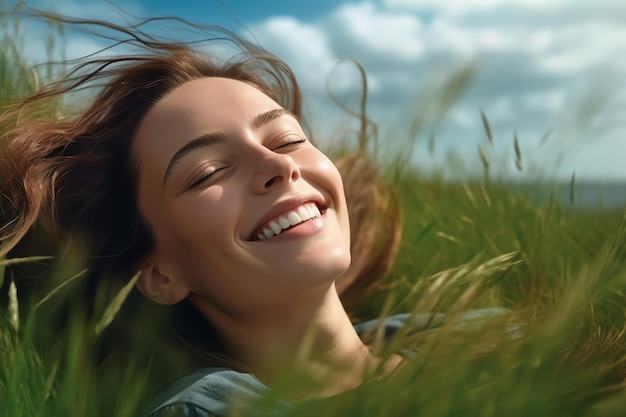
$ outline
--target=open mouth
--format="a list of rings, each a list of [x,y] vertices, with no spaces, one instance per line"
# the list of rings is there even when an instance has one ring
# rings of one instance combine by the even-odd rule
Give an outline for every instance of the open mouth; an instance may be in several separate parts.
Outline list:
[[[250,240],[255,241],[261,241],[270,239],[289,229],[302,223],[322,216],[322,212],[315,202],[308,202],[296,208],[286,212],[269,221],[255,232]]]

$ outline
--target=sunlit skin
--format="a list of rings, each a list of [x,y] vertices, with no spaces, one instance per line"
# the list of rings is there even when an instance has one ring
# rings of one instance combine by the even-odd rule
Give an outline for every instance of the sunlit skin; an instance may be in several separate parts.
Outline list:
[[[243,315],[273,308],[316,290],[326,289],[349,265],[349,225],[341,178],[331,161],[307,140],[297,120],[287,113],[258,126],[253,125],[256,117],[281,107],[257,89],[242,82],[223,78],[206,78],[187,83],[167,95],[150,110],[140,125],[134,140],[134,153],[139,166],[139,207],[155,235],[156,247],[153,259],[157,260],[160,272],[186,285],[191,292],[201,296],[230,314]],[[315,200],[325,212],[320,220],[306,223],[308,233],[303,236],[290,236],[287,232],[266,241],[250,240],[259,224],[282,202],[302,199],[293,205]],[[210,134],[220,136],[217,143],[201,145],[178,160],[165,176],[173,156],[191,141]],[[175,294],[182,298],[185,292]],[[293,230],[303,229],[304,224]]]
[[[295,366],[323,376],[346,367],[355,372],[344,373],[335,386],[329,386],[325,395],[353,386],[356,380],[344,375],[359,375],[377,361],[358,337],[338,297],[334,283],[350,264],[349,222],[341,177],[332,162],[308,141],[297,119],[273,100],[251,85],[231,79],[213,77],[190,81],[177,88],[153,105],[138,127],[133,144],[133,156],[138,166],[138,206],[154,234],[156,246],[141,264],[143,273],[138,286],[149,298],[162,303],[175,303],[188,297],[212,323],[235,354],[262,380],[269,383],[279,368],[291,369]],[[271,238],[260,240],[259,233],[268,221],[304,205],[316,205],[322,215],[296,225]]]

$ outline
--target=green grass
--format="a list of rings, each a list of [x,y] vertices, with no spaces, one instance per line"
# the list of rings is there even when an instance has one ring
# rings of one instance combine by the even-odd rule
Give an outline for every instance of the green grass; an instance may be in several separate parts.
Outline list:
[[[626,282],[626,226],[620,212],[603,211],[565,212],[554,201],[536,206],[498,186],[469,185],[460,186],[406,176],[399,185],[405,207],[406,231],[398,261],[384,289],[359,306],[358,316],[367,317],[379,316],[388,297],[393,300],[391,312],[440,310],[453,313],[486,306],[505,306],[512,310],[511,316],[479,331],[454,331],[447,328],[414,341],[420,344],[424,357],[409,364],[402,372],[334,400],[285,410],[285,415],[313,415],[320,407],[327,416],[409,416],[514,415],[523,416],[599,416],[622,415],[626,399],[622,391],[626,354],[624,305]],[[141,402],[162,384],[158,377],[171,371],[176,361],[167,364],[145,360],[152,341],[138,341],[128,355],[114,355],[103,364],[95,359],[98,342],[94,329],[101,316],[89,322],[70,312],[50,341],[42,343],[40,326],[49,326],[50,316],[27,310],[23,315],[23,328],[18,336],[3,319],[0,346],[3,365],[0,375],[0,403],[10,416],[32,416],[137,415]],[[524,332],[510,336],[503,329],[520,324]],[[56,294],[47,303],[60,304],[63,296]]]
[[[404,236],[397,262],[381,290],[359,305],[352,315],[363,318],[378,317],[381,313],[443,311],[453,315],[469,309],[498,305],[511,309],[511,314],[481,328],[460,330],[445,325],[441,330],[392,342],[418,346],[422,354],[395,374],[330,400],[304,403],[276,410],[270,397],[256,405],[251,415],[262,415],[270,408],[272,415],[377,416],[622,416],[626,407],[626,394],[623,389],[626,366],[625,314],[626,266],[626,219],[620,210],[566,210],[554,199],[538,204],[498,183],[479,180],[457,185],[406,172],[393,177],[404,208]],[[155,346],[146,323],[157,321],[153,311],[138,311],[124,317],[135,336],[130,340],[115,339],[111,329],[102,330],[116,310],[109,307],[121,288],[110,288],[102,292],[91,316],[85,315],[80,260],[66,257],[64,262],[52,269],[36,259],[30,282],[23,281],[15,298],[7,292],[12,278],[0,263],[1,299],[6,300],[0,312],[0,416],[137,416],[144,401],[164,387],[186,357],[170,345]],[[36,84],[36,78],[19,57],[19,37],[0,56],[0,92],[4,98],[20,97]],[[10,311],[20,304],[19,330]],[[104,359],[100,354],[103,350],[113,352]],[[67,286],[57,286],[76,276]]]

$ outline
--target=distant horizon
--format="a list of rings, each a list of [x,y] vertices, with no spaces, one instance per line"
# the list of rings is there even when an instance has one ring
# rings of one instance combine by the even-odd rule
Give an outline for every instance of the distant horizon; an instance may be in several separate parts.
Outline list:
[[[572,182],[559,179],[553,179],[546,178],[530,180],[492,179],[488,182],[496,186],[511,187],[512,192],[518,192],[525,196],[535,203],[544,203],[552,196],[556,196],[562,207],[580,209],[602,209],[613,210],[621,208],[626,209],[626,180],[603,180],[583,179],[574,181],[574,202],[571,201]],[[476,177],[458,178],[444,180],[450,184],[473,184],[483,182],[484,178]]]

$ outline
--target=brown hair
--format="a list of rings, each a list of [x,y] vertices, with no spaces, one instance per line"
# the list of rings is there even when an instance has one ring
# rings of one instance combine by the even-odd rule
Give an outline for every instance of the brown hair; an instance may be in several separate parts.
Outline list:
[[[284,62],[257,46],[241,39],[223,28],[207,27],[202,30],[215,35],[208,40],[226,41],[239,50],[230,59],[224,60],[183,43],[160,41],[138,29],[139,25],[127,28],[99,21],[81,21],[41,12],[35,14],[61,23],[109,30],[120,37],[117,43],[137,47],[142,53],[111,58],[92,58],[74,63],[74,67],[62,78],[40,88],[11,107],[0,116],[2,139],[0,153],[0,239],[3,243],[0,254],[7,254],[37,222],[60,238],[77,235],[86,242],[93,277],[110,276],[129,278],[137,261],[153,247],[151,232],[138,211],[136,197],[136,172],[130,160],[130,148],[136,126],[152,105],[169,92],[187,81],[204,77],[221,76],[250,83],[300,117],[301,113],[301,94],[293,73]],[[380,181],[375,161],[368,159],[364,148],[336,162],[344,179],[351,223],[353,263],[337,285],[345,301],[355,302],[387,273],[397,250],[400,234],[400,220],[394,196]],[[77,113],[61,110],[60,101],[65,95],[94,88],[98,91],[90,105]]]

